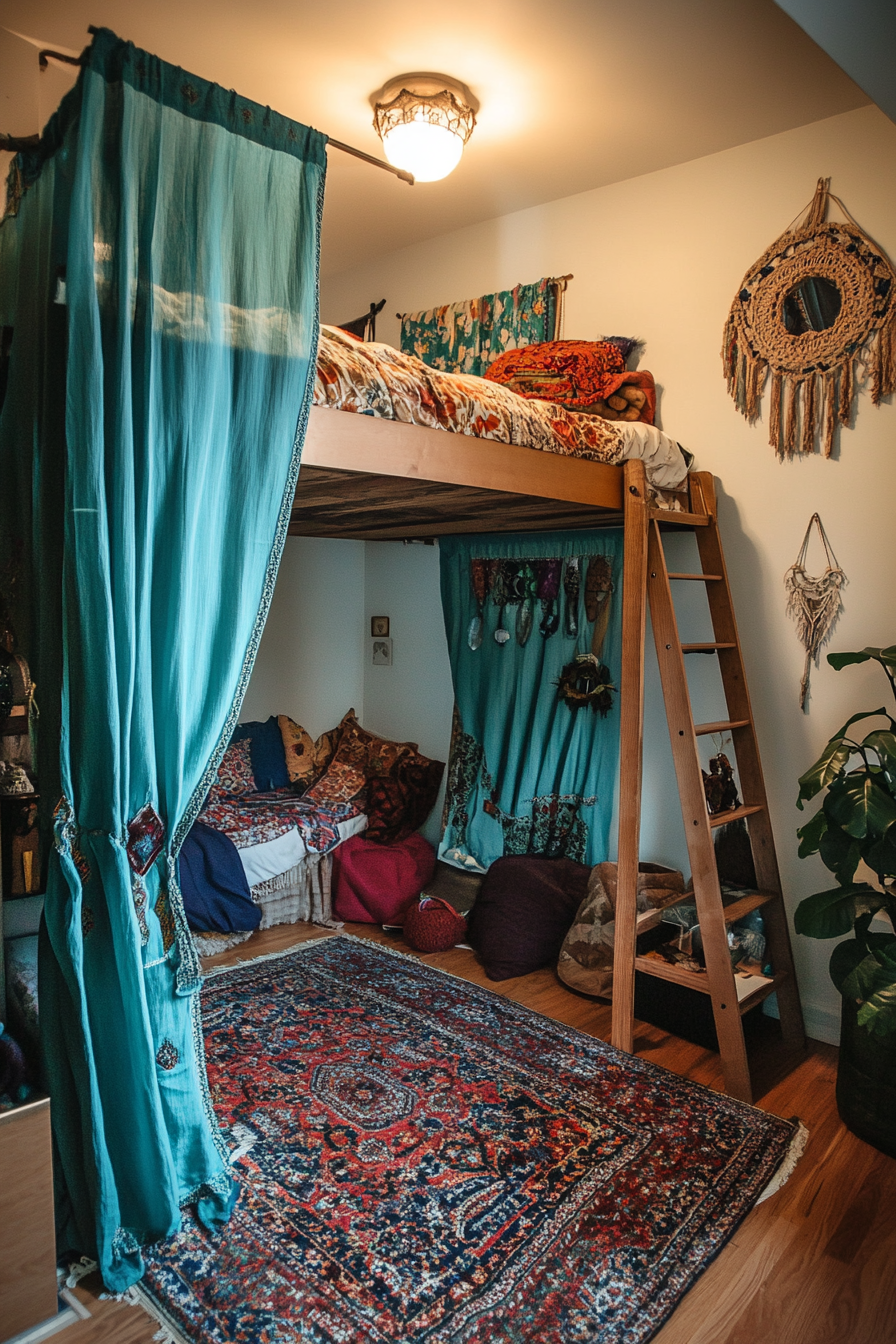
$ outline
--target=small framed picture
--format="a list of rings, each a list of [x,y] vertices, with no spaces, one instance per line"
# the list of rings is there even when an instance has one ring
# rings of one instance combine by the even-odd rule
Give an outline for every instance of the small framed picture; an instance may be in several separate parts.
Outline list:
[[[390,618],[386,616],[373,616],[371,619],[371,637],[376,638],[385,638],[389,636],[390,632]]]
[[[392,642],[391,638],[385,638],[383,639],[374,639],[372,647],[372,662],[374,666],[391,666],[392,662]]]

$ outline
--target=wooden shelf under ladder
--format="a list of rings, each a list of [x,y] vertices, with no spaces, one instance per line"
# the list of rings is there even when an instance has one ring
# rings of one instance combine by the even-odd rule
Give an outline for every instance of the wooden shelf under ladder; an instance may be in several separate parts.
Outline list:
[[[635,972],[655,976],[711,998],[726,1091],[747,1101],[753,1098],[741,1016],[775,992],[784,1039],[791,1045],[804,1044],[803,1023],[758,746],[716,514],[714,480],[708,472],[690,475],[691,511],[672,513],[648,507],[643,463],[633,462],[625,464],[625,545],[623,599],[623,660],[621,690],[621,772],[612,1044],[629,1051],[633,1049]],[[653,956],[638,955],[636,937],[661,922],[662,911],[637,912],[637,883],[643,736],[644,646],[648,603],[650,611],[694,888],[680,899],[696,904],[707,970],[698,973]],[[712,835],[718,826],[741,819],[746,821],[758,888],[724,906]],[[708,814],[697,738],[729,732],[744,804],[721,814]],[[727,938],[728,924],[761,907],[772,976],[741,977],[732,968]],[[695,722],[685,670],[685,656],[697,653],[717,655],[728,717],[716,722]],[[713,633],[711,643],[681,643],[670,584],[672,580],[705,583]],[[692,528],[696,539],[701,572],[669,571],[661,535],[670,527]]]

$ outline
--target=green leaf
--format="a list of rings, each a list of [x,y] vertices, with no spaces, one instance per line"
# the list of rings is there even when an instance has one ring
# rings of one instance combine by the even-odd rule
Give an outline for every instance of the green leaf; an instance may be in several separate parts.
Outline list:
[[[873,1034],[884,1036],[896,1030],[896,938],[892,935],[873,935],[868,939],[869,951],[843,978],[840,987],[842,994],[859,1002],[858,1022]]]
[[[888,783],[892,792],[896,781],[896,733],[883,730],[876,730],[866,736],[862,745],[866,751],[870,749],[876,753],[881,766],[888,778]]]
[[[896,827],[891,826],[885,833],[883,837],[870,846],[865,848],[862,856],[867,865],[880,877],[896,877]]]
[[[837,989],[841,994],[845,994],[844,985],[847,978],[852,975],[863,960],[869,955],[866,948],[865,944],[854,939],[845,939],[834,947],[829,964],[829,969],[832,981]]]
[[[896,820],[896,801],[876,783],[871,773],[865,770],[857,770],[838,782],[836,788],[832,787],[824,805],[826,815],[852,836],[860,840],[869,834],[880,835]]]
[[[835,876],[842,886],[851,883],[862,855],[862,845],[839,826],[835,825],[828,827],[820,839],[819,848],[820,856],[825,865]]]
[[[802,808],[802,801],[811,799],[824,788],[828,787],[838,778],[853,752],[853,748],[844,744],[840,739],[841,735],[830,740],[821,756],[812,767],[799,778],[800,789],[797,806]]]
[[[800,839],[798,854],[800,858],[805,858],[818,851],[820,840],[827,828],[828,822],[823,809],[819,809],[815,816],[803,826],[797,829],[797,835]]]
[[[857,898],[864,897],[871,899],[878,898],[881,907],[885,902],[885,898],[867,883],[850,884],[813,895],[800,902],[795,912],[794,925],[797,933],[816,938],[840,937],[851,932],[857,913]]]
[[[845,666],[865,662],[873,659],[884,666],[896,669],[896,645],[885,648],[879,648],[868,646],[859,652],[836,653],[828,654],[827,659],[830,665],[839,671]]]

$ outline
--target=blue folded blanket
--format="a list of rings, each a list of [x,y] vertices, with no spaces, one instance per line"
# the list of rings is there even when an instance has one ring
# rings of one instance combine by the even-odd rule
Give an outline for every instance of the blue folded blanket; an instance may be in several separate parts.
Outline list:
[[[179,855],[180,885],[189,927],[196,932],[227,932],[250,931],[257,928],[261,919],[261,908],[251,900],[247,879],[236,847],[228,836],[197,821],[186,838]]]

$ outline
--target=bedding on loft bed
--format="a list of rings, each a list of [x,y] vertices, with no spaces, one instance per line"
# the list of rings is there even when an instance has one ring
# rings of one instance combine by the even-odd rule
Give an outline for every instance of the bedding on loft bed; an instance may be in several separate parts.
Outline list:
[[[612,465],[634,458],[644,460],[649,484],[659,492],[680,489],[687,476],[688,462],[680,446],[653,424],[611,421],[550,402],[521,396],[502,384],[472,375],[450,374],[431,368],[418,358],[381,343],[364,343],[335,327],[321,326],[313,404],[384,419],[390,419]]]

